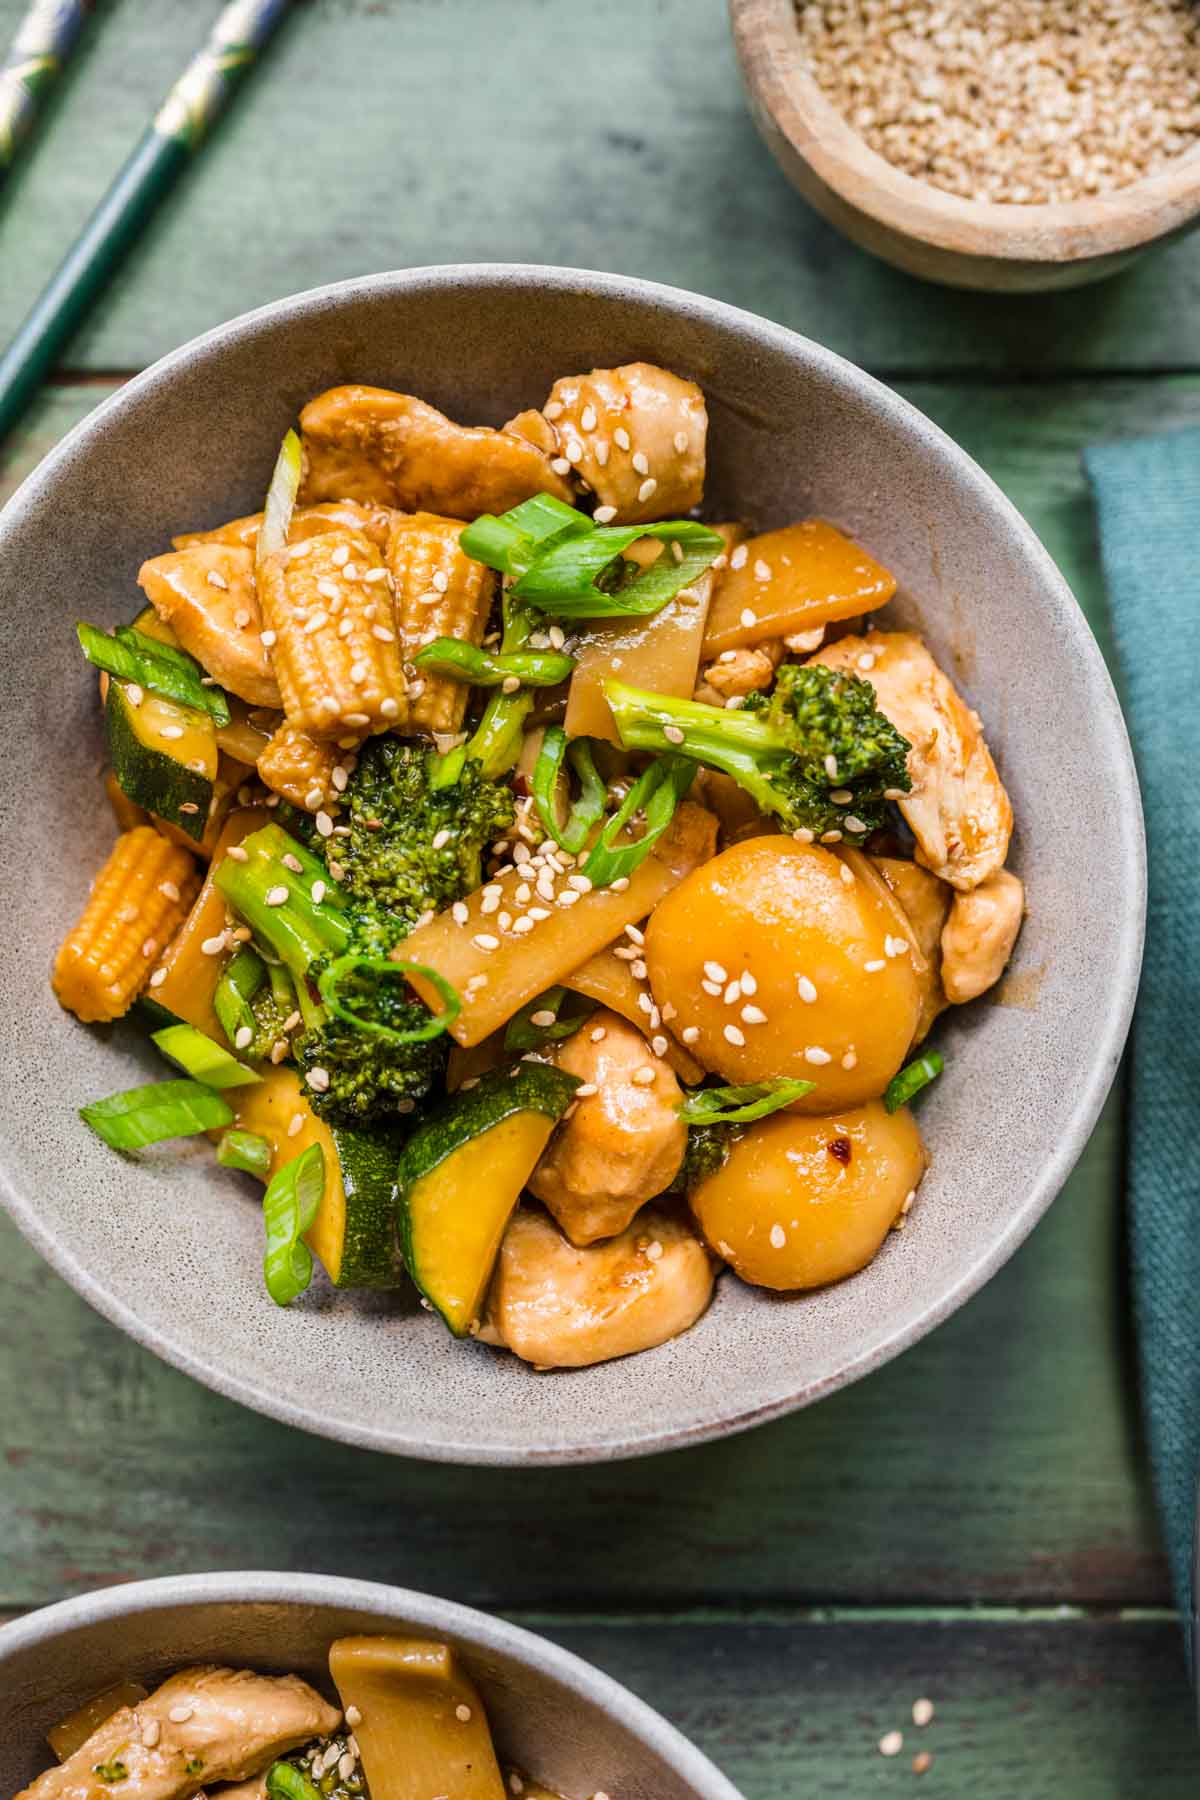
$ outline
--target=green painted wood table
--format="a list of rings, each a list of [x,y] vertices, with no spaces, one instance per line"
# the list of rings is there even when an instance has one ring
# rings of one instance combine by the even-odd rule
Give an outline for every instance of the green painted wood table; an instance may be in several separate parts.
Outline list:
[[[904,1790],[916,1748],[935,1753],[922,1791],[957,1796],[1194,1796],[1200,1761],[1147,1483],[1132,1385],[1120,1181],[1121,1119],[1114,1099],[1066,1191],[1029,1244],[970,1306],[897,1363],[814,1409],[728,1443],[612,1468],[470,1473],[398,1462],[308,1439],[236,1408],[164,1367],[98,1318],[4,1225],[5,1304],[0,1309],[0,1608],[12,1612],[111,1581],[186,1569],[291,1566],[408,1582],[526,1619],[611,1669],[671,1716],[722,1763],[750,1800]],[[1200,235],[1094,290],[1016,302],[937,291],[889,271],[846,245],[792,195],[757,142],[743,109],[720,0],[308,0],[136,254],[0,464],[1,495],[123,376],[228,315],[305,286],[386,266],[465,259],[532,259],[620,270],[711,292],[806,332],[894,382],[979,457],[1040,531],[1105,643],[1107,622],[1078,451],[1089,440],[1200,420]],[[110,0],[0,211],[0,340],[6,340],[216,7],[207,0]],[[874,1748],[922,1693],[936,1700],[936,1721],[888,1762]],[[11,31],[25,0],[0,0],[0,39]]]

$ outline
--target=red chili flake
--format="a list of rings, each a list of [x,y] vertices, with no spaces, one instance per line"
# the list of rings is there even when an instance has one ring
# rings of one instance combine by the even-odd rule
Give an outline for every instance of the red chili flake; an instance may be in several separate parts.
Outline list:
[[[850,1140],[843,1136],[830,1141],[827,1147],[830,1155],[836,1160],[844,1165],[848,1165],[851,1161],[852,1151],[852,1145]]]

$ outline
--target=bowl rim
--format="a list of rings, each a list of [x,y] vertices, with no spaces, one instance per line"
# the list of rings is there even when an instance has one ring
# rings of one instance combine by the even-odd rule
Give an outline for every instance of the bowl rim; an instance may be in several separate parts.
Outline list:
[[[210,1349],[194,1350],[163,1329],[146,1325],[131,1305],[107,1289],[102,1274],[61,1245],[31,1196],[20,1191],[0,1162],[0,1202],[39,1253],[95,1310],[157,1356],[220,1394],[286,1424],[335,1441],[421,1460],[480,1466],[543,1466],[616,1461],[704,1443],[779,1418],[840,1389],[886,1363],[950,1316],[1010,1258],[1057,1195],[1088,1140],[1116,1074],[1133,1013],[1142,957],[1147,885],[1143,815],[1131,747],[1117,695],[1097,642],[1063,576],[1030,526],[994,480],[953,439],[908,400],[837,353],[779,324],[705,295],[632,277],[551,265],[460,262],[379,272],[303,290],[237,316],[169,352],[116,391],[69,431],[25,480],[0,513],[0,553],[6,523],[41,501],[82,445],[98,430],[194,360],[253,334],[355,300],[467,287],[478,290],[530,287],[573,296],[631,300],[754,338],[779,354],[802,357],[821,378],[882,413],[953,467],[988,510],[998,509],[1038,575],[1056,626],[1070,637],[1091,681],[1096,726],[1111,749],[1111,780],[1125,837],[1115,848],[1127,873],[1116,960],[1106,991],[1106,1008],[1090,1037],[1088,1069],[1074,1090],[1071,1115],[1045,1157],[1039,1175],[997,1233],[935,1301],[888,1335],[865,1339],[861,1350],[839,1370],[801,1388],[789,1379],[753,1402],[734,1403],[714,1416],[581,1445],[481,1444],[466,1436],[429,1443],[404,1426],[347,1424],[242,1376]]]
[[[969,200],[916,179],[876,152],[826,97],[804,63],[792,0],[728,0],[732,29],[743,77],[754,105],[762,109],[793,150],[841,201],[886,229],[935,248],[963,256],[1070,267],[1096,259],[1126,255],[1183,229],[1200,211],[1200,147],[1181,154],[1161,170],[1107,194],[1070,202],[1020,204]]]
[[[0,1673],[8,1659],[82,1627],[117,1625],[131,1615],[171,1608],[232,1604],[276,1604],[312,1608],[331,1606],[358,1608],[385,1620],[400,1618],[419,1629],[454,1635],[473,1648],[512,1656],[538,1675],[547,1676],[569,1688],[572,1698],[594,1705],[620,1724],[693,1787],[699,1800],[742,1800],[736,1788],[696,1744],[633,1691],[585,1659],[540,1634],[495,1615],[421,1591],[373,1581],[329,1575],[252,1570],[197,1573],[153,1578],[109,1586],[37,1608],[0,1627]]]

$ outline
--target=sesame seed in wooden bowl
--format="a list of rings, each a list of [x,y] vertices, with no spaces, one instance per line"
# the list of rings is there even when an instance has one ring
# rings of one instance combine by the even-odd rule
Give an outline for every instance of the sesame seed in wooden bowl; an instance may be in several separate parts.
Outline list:
[[[734,38],[756,125],[787,176],[806,199],[852,240],[903,270],[950,285],[1005,293],[1078,286],[1118,270],[1147,248],[1182,233],[1200,219],[1200,18],[1187,0],[891,0],[729,0]]]

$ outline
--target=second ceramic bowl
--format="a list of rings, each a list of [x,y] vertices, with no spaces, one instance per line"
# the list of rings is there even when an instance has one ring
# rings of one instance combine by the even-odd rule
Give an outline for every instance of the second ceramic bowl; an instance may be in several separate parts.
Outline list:
[[[468,1463],[598,1460],[676,1446],[735,1430],[809,1402],[886,1361],[947,1316],[1004,1262],[1049,1204],[1081,1151],[1117,1067],[1139,968],[1144,886],[1140,806],[1123,722],[1096,643],[1056,568],[1011,505],[963,452],[903,399],[811,341],[708,299],[617,277],[541,268],[470,266],[389,273],[284,300],[198,339],[131,382],[70,434],[0,514],[0,565],[8,639],[0,668],[0,865],[7,930],[0,936],[0,1064],[6,1071],[0,1190],[22,1229],[79,1292],[141,1342],[227,1395],[309,1430],[388,1451]],[[961,1010],[938,1026],[949,1069],[921,1106],[933,1163],[909,1222],[861,1276],[830,1289],[784,1300],[724,1277],[711,1309],[692,1331],[652,1353],[582,1371],[544,1375],[480,1345],[455,1342],[410,1296],[365,1298],[319,1288],[283,1312],[261,1290],[261,1211],[243,1177],[215,1168],[206,1145],[173,1146],[122,1160],[79,1122],[78,1106],[163,1071],[137,1029],[89,1030],[58,1010],[45,978],[53,951],[113,837],[95,778],[103,755],[94,683],[78,656],[73,621],[122,622],[135,610],[137,566],[178,532],[250,511],[260,502],[282,432],[314,392],[353,379],[413,390],[464,421],[496,423],[543,398],[556,375],[638,358],[664,363],[701,382],[711,411],[708,513],[767,525],[817,513],[837,520],[898,573],[901,594],[891,616],[916,622],[983,716],[1019,821],[1013,858],[1028,887],[1029,912],[1012,971],[994,1003]]]

